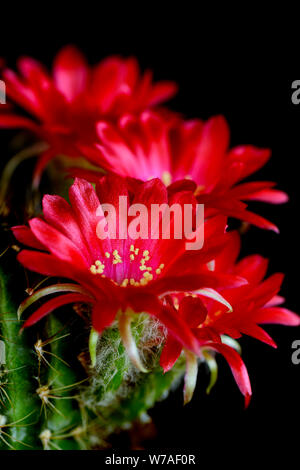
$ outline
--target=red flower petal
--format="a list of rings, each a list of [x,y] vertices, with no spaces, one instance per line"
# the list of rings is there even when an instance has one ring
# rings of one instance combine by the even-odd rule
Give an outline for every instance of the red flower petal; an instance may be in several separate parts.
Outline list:
[[[284,192],[279,190],[273,189],[266,189],[255,193],[248,197],[245,197],[244,200],[248,200],[259,201],[268,203],[273,204],[282,204],[288,202],[289,198],[289,196]]]
[[[73,100],[81,93],[85,90],[87,84],[88,74],[88,66],[84,57],[74,46],[67,46],[62,49],[56,57],[55,60],[53,70],[55,84],[57,88],[65,97],[69,101]]]
[[[167,338],[160,357],[160,364],[166,374],[173,366],[179,357],[181,353],[182,349],[182,344],[175,339],[170,333]]]
[[[101,210],[100,202],[92,185],[86,181],[78,178],[76,178],[74,183],[69,190],[69,197],[75,217],[88,246],[95,260],[99,259],[101,251],[101,246],[100,241],[97,237],[97,225],[100,219],[99,209]]]
[[[52,253],[58,258],[63,261],[76,264],[79,267],[83,268],[88,268],[87,264],[82,256],[78,247],[67,237],[47,223],[40,219],[34,218],[29,221],[30,228],[37,239]]]
[[[235,268],[235,272],[242,277],[248,280],[249,283],[254,284],[258,284],[265,276],[267,271],[268,265],[268,260],[258,255],[252,255],[244,258],[236,264]]]
[[[200,299],[196,297],[187,296],[180,302],[179,313],[191,328],[195,328],[205,321],[207,314],[207,310]]]
[[[111,325],[115,319],[117,312],[120,308],[120,304],[110,299],[109,300],[104,297],[98,301],[94,304],[92,312],[92,324],[94,329],[100,334],[104,331],[103,330]]]
[[[224,344],[212,343],[207,346],[212,349],[222,354],[228,363],[230,367],[236,382],[241,392],[245,398],[245,406],[248,407],[252,393],[251,386],[247,370],[245,365],[239,354],[232,348]]]
[[[197,184],[204,187],[206,192],[210,191],[220,179],[224,155],[226,153],[229,143],[229,129],[226,121],[222,116],[218,116],[211,119],[205,123],[195,152],[194,163],[190,172],[190,173]]]
[[[43,198],[43,211],[46,222],[58,230],[72,241],[86,258],[89,258],[88,246],[86,246],[86,242],[80,230],[71,207],[63,198],[59,196],[45,195]],[[94,262],[94,258],[90,263]]]
[[[22,328],[23,329],[33,325],[40,320],[57,308],[67,304],[81,302],[87,303],[91,303],[94,301],[89,296],[85,296],[81,294],[65,294],[67,295],[62,295],[54,298],[50,300],[43,305],[32,315],[29,318],[24,324]]]
[[[40,128],[31,120],[23,117],[12,114],[8,114],[0,113],[0,128],[21,128],[26,129],[37,134],[41,134],[42,132]]]
[[[271,299],[278,294],[284,278],[284,275],[281,273],[276,273],[271,276],[263,282],[256,286],[255,291],[255,302],[256,306],[263,306]]]
[[[169,81],[161,81],[161,82],[153,85],[148,101],[148,105],[153,106],[154,106],[162,102],[162,101],[166,101],[173,97],[177,92],[178,91],[178,87],[176,83]]]
[[[48,276],[59,276],[67,278],[74,279],[75,271],[73,266],[57,258],[53,255],[27,250],[22,250],[18,255],[18,259],[20,263],[28,269],[41,274]]]
[[[25,226],[13,226],[12,229],[14,235],[17,240],[21,243],[27,246],[38,249],[39,250],[46,250],[46,248],[34,235],[30,228]]]
[[[295,313],[287,309],[280,307],[268,307],[260,309],[256,312],[254,317],[256,322],[262,324],[278,324],[290,326],[300,326],[300,317]]]
[[[233,266],[237,259],[239,255],[241,247],[241,241],[239,233],[236,231],[232,231],[227,234],[226,241],[223,248],[220,252],[216,257],[215,262],[215,267],[216,271],[222,272],[230,270]]]
[[[274,189],[270,189],[276,184],[272,182],[252,182],[240,184],[229,191],[231,196],[237,198],[244,200],[252,200],[265,202],[275,204],[279,204],[287,202],[289,198],[287,194],[281,191]]]
[[[206,287],[210,287],[214,288],[221,287],[238,287],[247,284],[247,281],[239,276],[208,271],[200,273],[192,274],[192,265],[190,268],[190,272],[185,275],[171,276],[163,276],[151,282],[148,288],[152,293],[161,294],[168,292],[187,292],[196,291],[201,288]]]
[[[263,149],[259,148],[249,145],[241,146],[233,148],[228,154],[228,158],[229,162],[234,163],[240,163],[239,177],[234,180],[236,181],[231,181],[231,184],[248,176],[253,173],[266,164],[269,159],[271,155],[271,151],[268,149]]]

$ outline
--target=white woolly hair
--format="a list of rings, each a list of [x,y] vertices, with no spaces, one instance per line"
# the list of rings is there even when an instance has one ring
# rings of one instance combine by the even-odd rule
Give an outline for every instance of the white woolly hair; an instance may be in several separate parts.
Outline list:
[[[80,400],[89,408],[97,413],[97,409],[113,407],[124,398],[126,398],[133,387],[140,379],[143,374],[132,364],[125,350],[122,346],[117,324],[115,322],[110,328],[98,341],[97,347],[96,366],[90,372],[90,381],[89,386],[82,389]],[[158,363],[160,353],[162,344],[166,336],[166,330],[159,321],[145,314],[139,314],[136,319],[132,324],[133,335],[136,333],[139,337],[137,344],[141,359],[148,369],[153,369]],[[108,390],[111,382],[119,371],[117,365],[121,363],[123,372],[122,382],[117,390]]]

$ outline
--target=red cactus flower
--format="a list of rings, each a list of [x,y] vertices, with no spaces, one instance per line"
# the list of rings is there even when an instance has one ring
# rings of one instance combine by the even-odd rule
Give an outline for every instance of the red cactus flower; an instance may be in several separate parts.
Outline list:
[[[209,289],[205,291],[205,299],[200,291],[192,297],[182,293],[169,298],[169,302],[177,306],[179,317],[184,319],[191,328],[193,333],[198,339],[201,348],[210,349],[221,353],[229,363],[241,392],[245,395],[246,405],[248,404],[251,394],[251,388],[246,368],[237,352],[228,345],[222,343],[221,335],[227,335],[231,338],[238,339],[244,334],[251,336],[276,348],[276,344],[272,339],[259,325],[264,324],[278,324],[290,326],[300,326],[300,317],[287,309],[277,306],[284,302],[283,298],[278,296],[283,278],[283,274],[275,274],[263,282],[269,261],[258,255],[253,255],[236,262],[240,249],[240,239],[238,233],[232,231],[227,237],[227,244],[214,261],[214,270],[222,272],[226,272],[244,277],[248,281],[247,285],[229,289],[217,289],[229,303],[231,308],[229,309],[225,301],[221,302],[213,295],[208,299]],[[165,372],[171,369],[181,353],[183,347],[170,332],[161,355],[160,362]],[[196,383],[197,371],[197,357],[189,351],[186,353],[187,363],[187,369],[185,381],[185,402],[189,401],[192,397]]]
[[[231,369],[238,386],[240,390],[245,397],[245,405],[248,406],[252,392],[247,370],[239,354],[231,347],[222,343],[218,334],[212,329],[204,327],[201,332],[201,336],[199,333],[199,326],[204,322],[207,315],[207,311],[200,298],[188,296],[181,301],[177,313],[178,317],[184,319],[198,339],[202,349],[212,350],[221,353],[227,361]],[[189,351],[185,350],[186,360],[186,368],[184,394],[184,402],[187,403],[191,400],[196,384],[198,368],[196,355]],[[173,335],[169,333],[160,358],[160,363],[166,373],[170,370],[181,354],[183,347]]]
[[[131,317],[128,312],[146,312],[157,317],[185,347],[197,354],[199,350],[197,341],[184,321],[162,302],[161,296],[169,292],[192,290],[202,287],[239,286],[247,281],[239,277],[210,271],[207,265],[222,248],[227,237],[225,233],[226,219],[217,216],[205,224],[205,238],[204,247],[198,251],[185,251],[185,239],[151,239],[122,239],[120,231],[115,238],[100,239],[97,234],[98,221],[103,217],[104,204],[111,204],[118,210],[119,196],[126,196],[130,202],[143,204],[150,209],[152,204],[195,203],[195,199],[192,193],[185,192],[177,193],[168,200],[167,189],[160,180],[154,179],[139,186],[135,194],[129,195],[126,180],[112,175],[103,177],[97,182],[95,191],[92,185],[84,180],[76,179],[69,192],[70,206],[62,197],[45,195],[43,199],[43,207],[44,219],[36,218],[29,221],[30,228],[23,226],[14,227],[13,231],[19,241],[39,251],[23,250],[18,256],[19,261],[27,268],[45,275],[71,279],[79,283],[65,286],[60,284],[50,289],[42,290],[38,296],[55,292],[69,292],[45,303],[25,322],[24,327],[32,325],[59,306],[75,302],[89,302],[92,306],[92,325],[99,333],[113,322],[118,314],[121,334],[128,330]],[[138,364],[135,347],[130,352]],[[117,227],[123,215],[117,211]]]
[[[268,266],[268,260],[259,255],[250,255],[237,262],[236,262],[240,249],[240,238],[237,232],[231,232],[227,239],[227,244],[222,253],[217,256],[215,260],[215,270],[238,275],[246,278],[249,284],[232,289],[220,289],[219,291],[226,299],[231,304],[233,311],[229,313],[225,311],[222,305],[217,306],[211,301],[207,303],[208,313],[204,326],[208,326],[212,328],[220,334],[226,334],[236,339],[245,334],[253,337],[274,347],[277,347],[272,338],[258,325],[269,324],[279,324],[289,326],[296,326],[300,325],[300,317],[289,310],[280,306],[284,301],[283,297],[278,296],[284,277],[282,273],[277,273],[264,280]]]
[[[200,202],[205,204],[207,216],[209,207],[212,213],[218,212],[250,223],[260,227],[278,231],[275,225],[261,217],[247,210],[247,206],[243,201],[253,200],[277,204],[286,202],[288,198],[284,192],[274,189],[275,183],[265,181],[241,183],[239,182],[263,166],[270,157],[270,150],[257,148],[249,145],[240,146],[229,150],[229,128],[223,116],[214,117],[206,122],[198,120],[184,121],[177,116],[164,118],[164,116],[149,110],[144,112],[139,116],[123,116],[116,125],[100,121],[97,126],[99,141],[94,147],[82,145],[81,149],[85,156],[94,162],[110,171],[114,171],[123,176],[129,176],[145,180],[155,177],[161,178],[164,183],[174,189],[178,189],[180,180],[185,180],[185,187],[189,184],[190,189],[194,190]],[[93,172],[75,172],[75,174],[93,178]]]
[[[139,112],[148,107],[155,106],[168,99],[176,92],[177,86],[172,82],[159,82],[153,85],[151,71],[147,71],[141,76],[138,64],[135,58],[124,59],[117,57],[109,57],[92,68],[88,65],[84,56],[74,47],[69,46],[62,49],[55,58],[52,75],[39,63],[32,58],[24,57],[18,61],[20,76],[10,69],[4,69],[2,75],[6,84],[7,96],[15,103],[23,108],[33,116],[33,120],[14,112],[0,113],[0,127],[11,128],[23,128],[34,132],[40,137],[50,144],[50,148],[42,155],[37,166],[35,176],[37,182],[41,172],[50,159],[59,154],[75,157],[80,156],[75,144],[77,140],[82,140],[86,143],[94,141],[96,137],[95,128],[95,123],[101,119],[114,120],[128,112],[133,113]]]

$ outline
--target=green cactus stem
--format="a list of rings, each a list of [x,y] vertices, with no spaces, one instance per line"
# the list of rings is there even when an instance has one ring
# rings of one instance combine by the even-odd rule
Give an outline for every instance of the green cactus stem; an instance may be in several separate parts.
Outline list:
[[[37,363],[29,343],[27,331],[20,334],[21,323],[17,318],[18,299],[16,285],[11,272],[18,270],[8,255],[5,259],[1,258],[0,277],[0,329],[1,339],[5,346],[5,363],[1,366],[6,372],[7,376],[6,399],[0,409],[3,423],[5,423],[5,427],[0,428],[0,433],[2,444],[6,447],[12,446],[12,448],[22,450],[35,448],[39,447],[36,430],[39,419],[39,414],[38,399],[35,393],[36,383],[33,378],[37,373]],[[5,444],[6,441],[9,445]]]

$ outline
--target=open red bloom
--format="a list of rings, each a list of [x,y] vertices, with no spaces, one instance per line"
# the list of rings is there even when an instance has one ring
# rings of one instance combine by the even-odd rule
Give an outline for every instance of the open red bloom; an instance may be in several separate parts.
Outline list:
[[[174,189],[178,189],[180,180],[190,180],[190,189],[194,190],[200,202],[205,204],[207,216],[209,208],[211,213],[220,212],[228,216],[237,218],[255,225],[277,231],[276,227],[269,221],[247,210],[247,206],[243,201],[253,200],[277,204],[286,202],[288,198],[286,194],[273,188],[275,183],[265,181],[241,183],[239,182],[263,166],[270,157],[270,150],[247,145],[237,147],[229,150],[229,128],[224,118],[220,116],[212,118],[206,122],[198,120],[185,121],[176,116],[169,118],[150,110],[144,112],[139,116],[128,115],[121,118],[116,125],[101,121],[97,126],[99,141],[94,147],[82,145],[81,149],[85,156],[98,165],[124,176],[129,176],[145,180],[155,177],[161,178],[164,183]],[[185,181],[186,187],[189,181]],[[91,173],[86,175],[92,177]]]
[[[278,296],[284,276],[283,274],[277,273],[264,280],[268,266],[268,260],[259,255],[250,255],[237,262],[236,262],[240,249],[240,238],[237,232],[231,232],[227,239],[227,244],[222,253],[216,257],[215,264],[216,271],[226,272],[244,277],[248,282],[248,284],[234,289],[220,289],[221,293],[231,305],[233,310],[232,312],[227,312],[222,304],[217,306],[214,302],[207,303],[208,313],[204,326],[211,327],[220,334],[226,334],[234,338],[238,338],[243,334],[251,336],[276,348],[275,343],[269,335],[258,325],[267,324],[279,324],[289,326],[296,326],[300,325],[300,317],[289,310],[280,306],[284,301],[283,297]]]
[[[238,353],[231,347],[222,343],[219,334],[212,329],[205,327],[200,331],[199,328],[205,320],[207,315],[207,311],[200,298],[188,296],[181,301],[177,313],[178,317],[183,318],[190,327],[195,336],[198,337],[199,345],[203,348],[221,353],[227,361],[231,369],[238,386],[245,397],[245,405],[248,406],[252,394],[250,382],[246,367]],[[165,372],[171,369],[179,357],[182,351],[182,346],[172,334],[169,334],[161,354],[160,363]],[[187,368],[185,379],[185,387],[184,394],[186,403],[191,399],[195,388],[197,375],[197,360],[196,356],[188,351],[186,352]]]
[[[88,65],[85,58],[75,47],[67,46],[62,49],[55,58],[52,76],[48,72],[41,64],[31,58],[25,57],[20,59],[18,63],[20,76],[9,69],[4,69],[2,76],[6,84],[7,96],[33,116],[34,120],[22,116],[12,111],[0,113],[0,127],[11,128],[23,128],[34,132],[51,146],[40,159],[36,172],[36,180],[47,162],[57,154],[63,154],[73,157],[80,156],[75,144],[79,140],[83,140],[86,144],[96,139],[95,124],[101,119],[115,120],[125,113],[134,113],[139,112],[148,107],[155,106],[168,99],[176,92],[177,86],[172,82],[159,82],[153,85],[151,71],[147,71],[141,76],[137,61],[133,58],[125,59],[115,56],[107,58],[92,68]]]
[[[226,335],[235,339],[240,338],[243,334],[251,336],[276,348],[274,340],[258,325],[265,324],[278,324],[290,326],[300,326],[300,317],[286,308],[278,307],[285,300],[278,295],[283,279],[283,274],[275,274],[264,281],[269,261],[258,255],[248,256],[236,263],[240,248],[240,239],[237,232],[228,233],[227,243],[221,254],[217,255],[213,263],[215,272],[235,274],[247,279],[248,284],[230,289],[224,288],[217,289],[232,307],[229,311],[225,302],[217,302],[213,295],[208,299],[209,288],[204,297],[200,291],[192,296],[186,297],[183,293],[172,296],[172,300],[178,308],[178,316],[185,319],[202,348],[211,349],[223,354],[231,367],[239,388],[245,396],[247,405],[251,394],[251,388],[246,368],[237,352],[229,346],[222,343],[221,335]],[[162,352],[160,363],[166,372],[171,369],[181,353],[183,347],[170,332]],[[197,368],[192,368],[193,373],[189,373],[189,362],[196,359],[187,355],[186,393],[190,399],[194,390]]]
[[[207,265],[222,249],[227,237],[225,233],[226,220],[222,217],[216,217],[205,223],[205,238],[204,247],[198,251],[186,251],[185,247],[186,239],[121,239],[120,232],[116,238],[100,239],[97,234],[98,223],[104,216],[104,204],[112,204],[117,210],[117,227],[122,216],[118,210],[119,196],[126,196],[130,203],[143,204],[150,209],[152,204],[195,204],[195,199],[191,192],[176,193],[168,200],[167,189],[160,180],[155,179],[137,186],[135,194],[129,194],[126,181],[119,176],[109,175],[98,180],[95,191],[92,185],[84,180],[76,179],[69,192],[70,206],[62,197],[45,195],[43,199],[43,207],[44,219],[36,218],[29,221],[30,228],[23,226],[13,228],[14,234],[19,241],[37,250],[23,250],[18,256],[19,261],[27,268],[45,275],[72,279],[79,284],[68,288],[57,285],[57,292],[72,291],[47,302],[34,313],[25,323],[24,327],[32,325],[57,307],[74,302],[88,302],[93,306],[92,320],[93,326],[99,333],[114,321],[118,312],[126,313],[129,309],[137,313],[146,312],[157,317],[185,347],[197,353],[199,349],[197,341],[185,322],[161,301],[161,296],[169,292],[193,290],[203,287],[220,287],[240,285],[246,282],[240,277],[210,271]],[[122,313],[120,319],[125,321]]]

